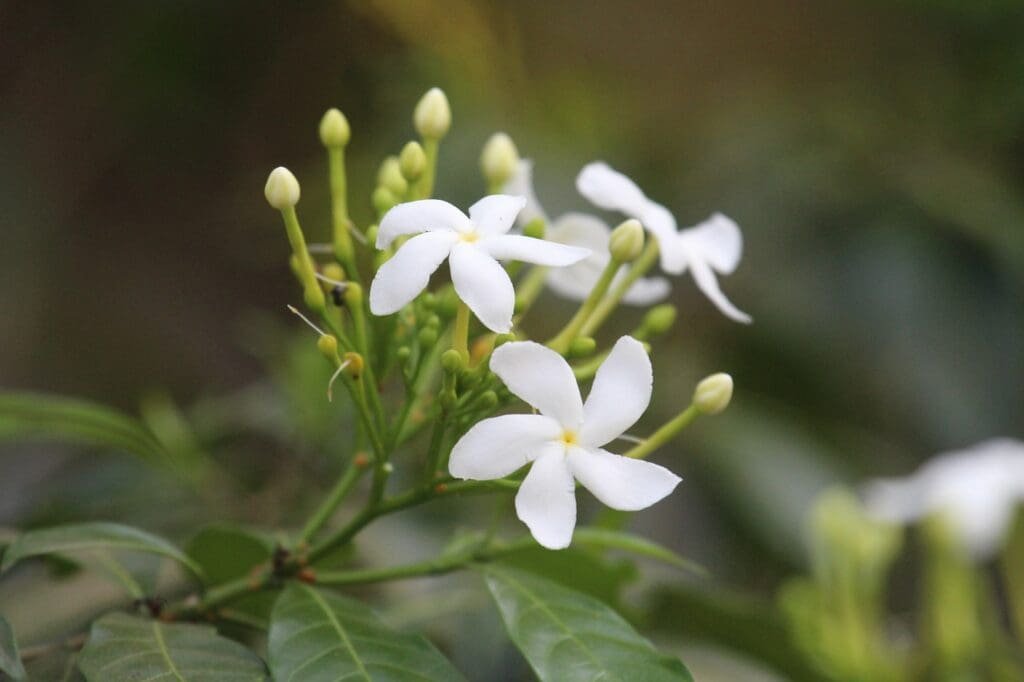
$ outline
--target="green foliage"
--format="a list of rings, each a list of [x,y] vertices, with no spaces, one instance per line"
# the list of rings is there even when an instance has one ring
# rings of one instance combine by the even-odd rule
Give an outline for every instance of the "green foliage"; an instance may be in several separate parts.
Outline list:
[[[275,679],[296,682],[335,679],[390,680],[396,682],[407,680],[462,680],[462,675],[424,638],[417,635],[399,633],[385,626],[369,608],[351,599],[298,584],[292,584],[285,589],[274,606],[269,635],[269,663]]]
[[[510,636],[542,682],[563,682],[601,680],[629,682],[646,682],[693,679],[679,660],[662,654],[609,607],[597,600],[527,572],[495,565],[484,570],[487,585],[498,607]]]
[[[0,673],[4,673],[15,680],[26,680],[26,672],[21,662],[17,644],[12,628],[4,618],[0,615]]]
[[[238,643],[218,635],[213,627],[187,624],[170,624],[133,617],[122,613],[113,613],[102,617],[93,624],[88,641],[79,658],[79,667],[89,682],[126,682],[162,678],[184,682],[254,682],[267,680],[265,665],[257,656]]]
[[[186,552],[203,570],[205,584],[214,585],[247,576],[254,567],[268,561],[274,549],[274,543],[270,538],[255,531],[227,524],[215,524],[202,529],[186,544]],[[268,619],[276,595],[270,592],[258,592],[242,597],[231,605],[232,613],[250,616],[262,623]]]
[[[114,523],[95,522],[89,523],[71,524],[29,531],[18,537],[6,550],[0,568],[1,574],[25,558],[55,554],[73,554],[86,551],[120,549],[161,555],[176,560],[200,577],[203,573],[199,565],[174,545],[162,538],[132,527]]]
[[[578,528],[574,534],[574,542],[581,545],[598,549],[614,549],[656,560],[697,575],[707,575],[707,570],[695,562],[679,555],[671,550],[640,536],[629,533],[596,527]]]

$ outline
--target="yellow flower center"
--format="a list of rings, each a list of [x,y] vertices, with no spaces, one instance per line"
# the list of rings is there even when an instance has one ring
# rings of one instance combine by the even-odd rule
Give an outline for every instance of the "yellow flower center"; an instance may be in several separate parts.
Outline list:
[[[567,447],[576,445],[578,442],[578,437],[576,433],[569,430],[565,430],[562,434],[559,439],[561,443]]]
[[[473,243],[479,240],[479,236],[476,231],[472,231],[465,233],[460,233],[459,237],[462,242],[469,243]]]

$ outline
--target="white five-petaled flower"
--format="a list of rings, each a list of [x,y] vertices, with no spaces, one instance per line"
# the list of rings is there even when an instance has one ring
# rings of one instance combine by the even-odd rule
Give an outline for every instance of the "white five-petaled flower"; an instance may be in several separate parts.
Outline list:
[[[551,221],[538,201],[534,190],[532,176],[532,161],[520,160],[513,175],[503,189],[508,194],[521,196],[527,201],[518,218],[520,227],[538,218],[546,224],[545,238],[558,243],[587,248],[592,255],[571,266],[550,271],[545,282],[555,293],[568,299],[582,301],[590,294],[610,259],[608,243],[612,228],[595,216],[578,212],[568,212]],[[630,305],[649,305],[665,298],[670,290],[670,282],[660,277],[640,279],[632,285],[621,301]],[[617,277],[624,277],[626,269],[624,265]]]
[[[900,523],[912,522],[932,514],[945,514],[959,540],[975,559],[985,559],[994,555],[1001,549],[1019,503],[1024,500],[1024,443],[1006,438],[985,441],[968,449],[941,454],[929,461],[911,476],[903,479],[885,479],[874,481],[865,488],[865,502],[870,513],[877,518]]]
[[[582,195],[600,208],[618,211],[641,222],[658,241],[661,267],[665,272],[675,275],[689,270],[699,288],[725,315],[738,322],[749,323],[751,318],[732,304],[720,289],[715,273],[731,274],[738,265],[742,252],[742,235],[736,223],[723,214],[716,213],[699,225],[679,231],[673,215],[663,206],[649,199],[632,180],[601,161],[586,165],[577,178],[577,188]]]
[[[483,198],[470,207],[468,216],[451,204],[440,200],[428,199],[399,204],[387,212],[380,223],[376,244],[378,249],[387,248],[398,236],[415,234],[378,271],[370,288],[370,309],[376,316],[395,313],[410,302],[427,286],[431,275],[447,258],[456,293],[486,327],[498,333],[506,333],[511,329],[515,295],[511,280],[498,260],[509,259],[549,266],[565,266],[578,262],[589,254],[588,250],[508,233],[525,202],[520,196],[492,195]]]
[[[601,447],[623,434],[643,414],[650,401],[653,377],[650,360],[640,341],[627,336],[620,338],[598,371],[586,403],[582,399],[570,365],[555,351],[534,342],[509,342],[494,350],[489,366],[514,394],[538,410],[540,414],[501,416],[480,421],[454,445],[448,468],[457,479],[491,480],[506,476],[532,462],[515,498],[516,515],[528,526],[537,543],[554,550],[569,546],[576,521],[575,482],[579,482],[601,502],[614,509],[632,511],[646,508],[668,495],[682,479],[659,465],[610,453]]]

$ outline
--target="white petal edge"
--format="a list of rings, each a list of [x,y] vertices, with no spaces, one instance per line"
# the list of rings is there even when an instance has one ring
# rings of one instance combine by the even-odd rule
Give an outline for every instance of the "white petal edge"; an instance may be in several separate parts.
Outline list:
[[[470,219],[459,209],[450,203],[435,199],[427,199],[399,204],[390,209],[383,217],[379,225],[375,246],[379,249],[387,248],[396,237],[404,235],[436,231],[447,231],[466,232],[471,229]]]
[[[603,268],[600,264],[592,262],[592,258],[588,258],[572,266],[550,269],[544,282],[554,293],[563,298],[580,302],[584,301],[592,290],[600,275]]]
[[[475,425],[456,443],[451,452],[449,463],[449,473],[458,479],[490,480],[504,477],[514,472],[540,455],[545,446],[558,439],[562,431],[561,427],[555,420],[541,415],[517,414],[500,416],[483,420]]]
[[[400,247],[396,253],[378,269],[370,288],[370,310],[375,315],[385,315],[395,313],[414,299],[427,285],[432,274],[448,256],[458,237],[454,232],[440,231],[421,234],[413,237]]]
[[[690,263],[690,270],[695,282],[699,288],[723,314],[737,322],[748,324],[752,322],[752,318],[732,304],[719,287],[716,276],[708,263],[698,259],[693,259]]]
[[[483,197],[469,208],[469,216],[477,232],[483,235],[495,235],[507,233],[516,222],[516,218],[527,202],[526,198],[522,196],[504,195],[491,195]]]
[[[576,380],[570,367],[563,357],[551,349],[531,341],[505,343],[498,347],[491,356],[490,368],[505,384],[511,392],[543,414],[556,420],[565,428],[575,430],[582,424],[583,406]]]
[[[590,392],[584,404],[584,419],[579,434],[579,441],[583,446],[597,448],[620,436],[640,418],[649,405],[652,391],[653,375],[651,362],[642,344],[631,336],[623,336],[617,341],[609,355],[598,369]]]
[[[593,204],[603,209],[619,211],[640,221],[650,201],[635,183],[625,175],[613,169],[604,162],[594,162],[585,166],[577,176],[576,185],[579,192]]]
[[[506,333],[511,330],[515,295],[512,283],[506,271],[495,259],[473,244],[459,243],[452,249],[449,262],[452,279],[457,295],[473,312],[485,327],[497,333]]]
[[[682,230],[678,236],[688,250],[699,255],[717,271],[723,274],[731,274],[739,264],[742,254],[743,242],[741,230],[735,221],[720,213],[714,213],[711,217],[696,226]]]
[[[598,449],[571,448],[568,457],[569,467],[574,477],[599,500],[610,508],[623,511],[636,511],[651,506],[671,493],[682,479],[662,466],[642,460],[629,458]]]
[[[602,255],[608,256],[608,244],[611,232],[611,228],[602,220],[592,215],[579,212],[569,212],[557,218],[550,225],[545,234],[545,239],[558,243],[590,249],[596,255]]]
[[[504,234],[480,239],[479,247],[494,258],[502,260],[516,260],[546,266],[567,266],[578,262],[590,255],[591,251],[587,249],[519,235],[508,235]]]
[[[570,545],[576,521],[575,484],[561,445],[552,445],[534,461],[515,498],[515,506],[518,518],[526,524],[537,543],[549,549],[564,549]]]
[[[660,277],[640,278],[631,286],[622,299],[623,304],[635,306],[646,306],[660,301],[666,298],[671,292],[671,283],[667,279]],[[626,271],[625,266],[616,277],[622,277]],[[611,288],[615,287],[614,279]]]
[[[535,193],[533,182],[533,162],[529,159],[520,159],[515,171],[503,188],[505,194],[524,197],[526,203],[517,217],[517,225],[524,226],[530,222],[538,219],[549,225],[550,221]]]

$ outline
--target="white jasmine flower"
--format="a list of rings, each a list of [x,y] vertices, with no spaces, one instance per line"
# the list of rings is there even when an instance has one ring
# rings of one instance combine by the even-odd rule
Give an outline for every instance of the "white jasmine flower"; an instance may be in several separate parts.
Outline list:
[[[618,211],[641,222],[658,241],[661,269],[670,274],[680,274],[689,269],[698,287],[725,315],[738,322],[749,323],[751,318],[732,304],[720,289],[715,273],[731,274],[739,263],[742,252],[742,235],[736,223],[722,214],[716,213],[696,226],[679,231],[674,217],[665,207],[649,199],[631,179],[602,162],[587,164],[577,178],[577,187],[580,193],[600,208]]]
[[[611,228],[599,218],[585,213],[569,212],[553,220],[549,219],[536,197],[532,179],[532,160],[520,160],[513,175],[503,189],[508,194],[522,196],[527,201],[518,219],[520,226],[539,218],[547,225],[545,238],[558,243],[587,248],[591,251],[591,255],[574,265],[549,272],[545,283],[558,295],[571,300],[582,301],[586,299],[610,260],[608,244]],[[645,306],[664,299],[670,291],[670,284],[665,278],[641,278],[632,285],[621,302],[631,305]],[[620,270],[617,278],[624,276],[626,267]]]
[[[567,266],[584,259],[590,253],[584,249],[508,233],[525,202],[520,196],[492,195],[483,198],[470,207],[468,216],[450,203],[433,199],[409,202],[392,207],[381,220],[376,243],[378,250],[388,247],[396,237],[414,234],[377,272],[370,289],[370,309],[377,316],[396,312],[411,301],[427,286],[431,274],[447,259],[456,293],[488,329],[504,334],[511,329],[514,304],[514,290],[510,278],[498,260],[510,259],[548,266]]]
[[[533,463],[515,498],[517,516],[527,525],[538,543],[553,550],[568,547],[576,523],[575,479],[604,504],[618,510],[634,511],[650,506],[670,493],[682,479],[659,465],[610,453],[601,447],[623,434],[643,414],[650,401],[653,380],[651,363],[641,343],[629,336],[621,337],[597,373],[585,404],[569,364],[556,352],[535,342],[511,342],[498,347],[491,356],[490,367],[514,394],[538,410],[540,414],[506,415],[484,420],[472,427],[453,447],[448,468],[454,477],[486,481],[507,476],[528,463]]]
[[[1001,438],[986,441],[965,450],[950,452],[936,456],[908,478],[876,480],[865,489],[866,506],[872,515],[892,522],[909,523],[935,513],[945,514],[964,547],[977,559],[985,559],[998,553],[1013,520],[1017,505],[1024,497],[1024,442]]]

